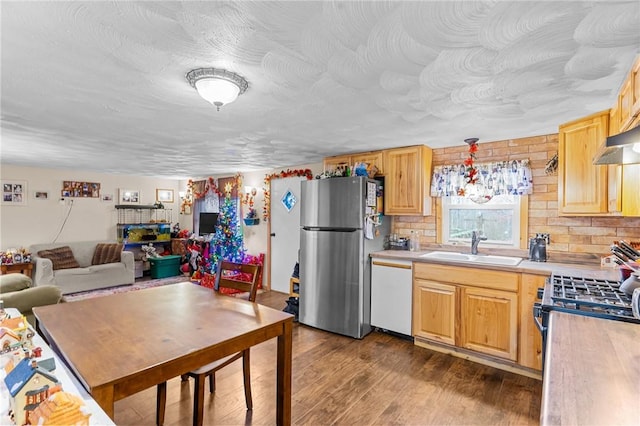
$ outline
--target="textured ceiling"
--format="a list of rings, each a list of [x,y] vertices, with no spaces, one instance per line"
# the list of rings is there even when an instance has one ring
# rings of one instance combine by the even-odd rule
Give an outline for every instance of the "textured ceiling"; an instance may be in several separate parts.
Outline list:
[[[555,133],[558,124],[610,107],[636,54],[640,53],[640,1],[615,2],[423,1],[274,2],[270,1],[206,2],[185,1],[1,2],[1,163],[177,178],[273,168],[317,162],[328,155],[418,144],[435,147],[462,145],[466,137],[480,137],[480,142]],[[189,70],[201,67],[222,67],[241,74],[250,82],[247,92],[219,111],[199,97],[184,77]]]

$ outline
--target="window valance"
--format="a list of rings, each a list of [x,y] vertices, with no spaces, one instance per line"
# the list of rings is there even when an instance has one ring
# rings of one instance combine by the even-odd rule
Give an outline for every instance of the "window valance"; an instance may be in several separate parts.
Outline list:
[[[477,170],[477,180],[476,185],[482,185],[485,191],[492,196],[507,194],[516,195],[522,195],[531,194],[533,189],[532,175],[529,160],[513,160],[507,161],[484,163],[475,163],[474,166]],[[465,164],[449,165],[435,166],[431,184],[431,196],[438,197],[455,196],[460,193],[460,189],[465,187],[468,183],[465,176]]]

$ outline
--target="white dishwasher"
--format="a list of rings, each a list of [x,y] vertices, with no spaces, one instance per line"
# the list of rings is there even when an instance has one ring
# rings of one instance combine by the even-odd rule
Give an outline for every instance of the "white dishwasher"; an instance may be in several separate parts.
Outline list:
[[[412,335],[412,261],[394,260],[376,258],[371,260],[372,264],[371,273],[371,326],[410,336]]]

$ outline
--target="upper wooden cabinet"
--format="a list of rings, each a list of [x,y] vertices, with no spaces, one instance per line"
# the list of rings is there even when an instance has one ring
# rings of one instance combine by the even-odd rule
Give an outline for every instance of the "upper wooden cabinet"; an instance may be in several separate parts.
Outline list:
[[[608,186],[608,167],[593,165],[593,158],[608,135],[609,109],[559,126],[558,173],[558,179],[559,215],[582,215],[605,214],[609,212]]]
[[[620,132],[631,128],[633,120],[640,112],[640,57],[638,57],[633,65],[631,70],[624,82],[619,93],[617,106],[620,111],[619,123],[618,128]]]
[[[429,147],[422,145],[391,149],[383,151],[384,158],[385,182],[385,215],[429,215],[431,211],[431,199],[429,195],[431,174],[432,151]]]
[[[376,166],[378,170],[377,175],[384,175],[383,151],[370,151],[372,152],[367,152],[352,154],[347,154],[338,156],[328,157],[324,159],[323,164],[325,170],[334,169],[338,167],[348,165],[351,167],[358,163],[365,163]]]

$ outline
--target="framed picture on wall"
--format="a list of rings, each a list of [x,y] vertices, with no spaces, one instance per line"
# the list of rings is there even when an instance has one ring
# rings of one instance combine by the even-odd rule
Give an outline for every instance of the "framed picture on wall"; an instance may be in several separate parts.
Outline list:
[[[2,204],[13,205],[21,206],[26,205],[27,197],[27,182],[23,180],[1,180],[2,190]]]
[[[103,194],[101,198],[101,201],[106,202],[113,202],[113,194]]]
[[[34,193],[34,197],[36,200],[45,201],[49,199],[49,195],[47,191],[35,190]]]
[[[160,202],[173,203],[174,201],[174,194],[173,190],[169,189],[156,189],[156,200]]]
[[[140,194],[139,190],[119,189],[119,202],[122,204],[140,204]]]
[[[70,181],[63,181],[63,186],[60,194],[64,197],[71,197],[94,198],[99,198],[100,188],[100,183],[94,182]]]

